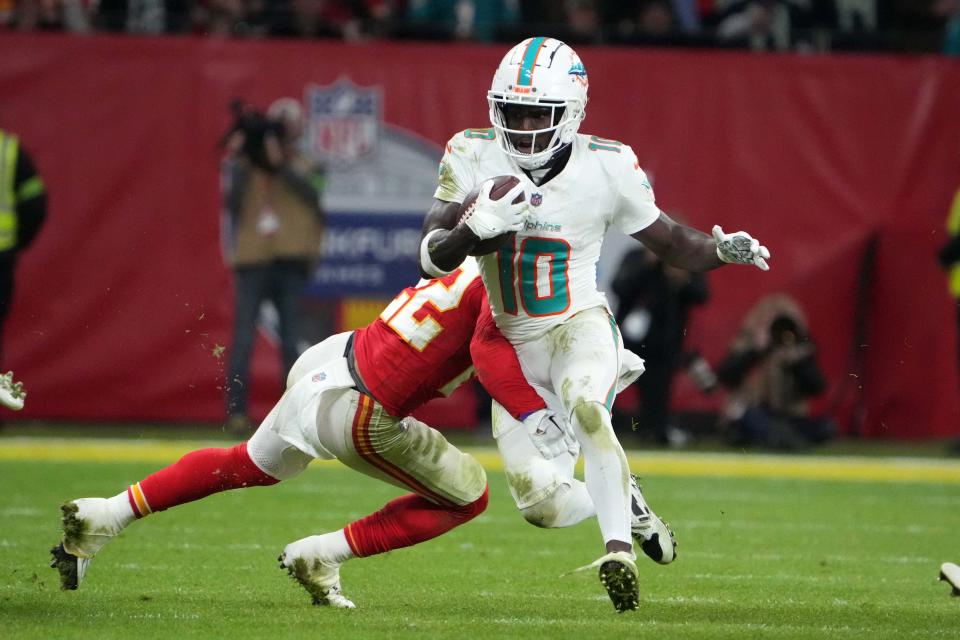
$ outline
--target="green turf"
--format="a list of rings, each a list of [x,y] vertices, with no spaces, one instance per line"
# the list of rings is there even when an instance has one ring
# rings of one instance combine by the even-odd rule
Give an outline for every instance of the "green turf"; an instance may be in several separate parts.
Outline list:
[[[344,592],[359,606],[354,612],[311,607],[309,596],[277,568],[276,557],[287,541],[338,527],[373,510],[398,493],[394,489],[340,468],[312,468],[299,478],[277,486],[222,494],[137,522],[96,557],[79,592],[61,592],[47,552],[58,538],[59,504],[72,497],[114,494],[156,468],[149,464],[0,462],[0,636],[7,638],[132,638],[175,637],[231,638],[637,638],[960,638],[960,603],[936,577],[941,561],[960,561],[960,485],[791,480],[646,477],[645,488],[652,505],[674,525],[680,545],[679,560],[666,568],[641,558],[641,608],[638,612],[616,615],[594,574],[561,575],[601,555],[600,534],[592,521],[567,530],[543,531],[526,524],[515,511],[500,473],[491,473],[490,509],[475,521],[427,544],[349,563],[342,572]]]

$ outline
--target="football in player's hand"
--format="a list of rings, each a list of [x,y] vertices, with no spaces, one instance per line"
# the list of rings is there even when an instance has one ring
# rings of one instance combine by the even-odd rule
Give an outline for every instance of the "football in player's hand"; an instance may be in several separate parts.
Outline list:
[[[478,241],[474,247],[468,254],[472,256],[480,256],[495,252],[516,234],[513,232],[509,232],[484,240]],[[497,201],[504,196],[521,181],[515,176],[509,175],[503,175],[492,178],[494,182],[490,192],[490,198]],[[484,180],[472,191],[466,197],[460,207],[458,222],[462,221],[463,217],[476,200],[483,185],[486,180]],[[513,204],[521,203],[525,198],[522,193],[513,200]]]

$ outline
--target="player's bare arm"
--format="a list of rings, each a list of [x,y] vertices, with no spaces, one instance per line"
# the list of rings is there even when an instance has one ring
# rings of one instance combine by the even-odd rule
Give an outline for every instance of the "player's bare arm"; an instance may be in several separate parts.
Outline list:
[[[744,264],[751,264],[763,270],[770,269],[765,260],[770,258],[770,252],[755,239],[745,232],[739,231],[732,234],[725,234],[719,226],[714,227],[712,236],[673,220],[663,212],[654,223],[631,236],[641,242],[669,265],[691,271],[704,271],[713,269],[727,263]]]
[[[656,221],[632,236],[641,242],[667,264],[691,271],[704,271],[713,269],[723,265],[716,252],[716,244],[712,237],[700,231],[677,222],[662,212]]]
[[[461,264],[466,255],[481,241],[491,240],[519,230],[523,225],[527,208],[524,187],[516,176],[501,176],[486,180],[460,204],[436,199],[424,222],[420,251],[420,268],[425,277],[442,277]]]
[[[422,227],[421,246],[420,275],[425,278],[434,278],[440,274],[428,272],[427,258],[435,266],[437,271],[451,271],[461,264],[479,239],[465,224],[457,224],[460,204],[456,202],[450,202],[434,199],[432,206],[427,213]]]

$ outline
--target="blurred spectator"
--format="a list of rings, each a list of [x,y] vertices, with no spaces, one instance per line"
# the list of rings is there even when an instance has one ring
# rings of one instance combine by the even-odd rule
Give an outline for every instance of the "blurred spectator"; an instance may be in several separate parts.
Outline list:
[[[712,46],[743,47],[759,50],[885,50],[918,52],[940,50],[955,56],[960,50],[959,0],[622,0],[365,0],[0,0],[0,27],[17,24],[22,30],[109,31],[136,33],[193,33],[210,36],[333,38],[354,41],[380,37],[514,41],[535,33],[548,34],[572,43],[612,42],[658,46]]]
[[[565,21],[564,40],[574,44],[581,43],[599,43],[602,39],[602,18],[596,0],[565,0],[564,5]]]
[[[820,7],[818,17],[820,25],[831,30],[829,47],[838,50],[864,50],[869,49],[882,50],[888,47],[890,38],[883,32],[892,8],[887,0],[832,0],[829,5]]]
[[[763,298],[747,313],[742,326],[717,371],[718,379],[729,391],[722,424],[734,445],[743,446],[752,445],[791,450],[825,442],[835,434],[835,427],[829,418],[811,416],[809,401],[824,392],[827,384],[816,360],[816,350],[807,330],[807,323],[798,303],[786,295],[778,294]]]
[[[670,403],[674,376],[682,366],[695,373],[694,382],[710,391],[716,382],[706,362],[696,354],[684,354],[683,347],[689,313],[693,307],[704,303],[709,298],[705,274],[687,272],[665,264],[646,248],[639,247],[629,251],[622,260],[612,283],[612,291],[618,298],[616,320],[621,329],[625,347],[644,359],[646,370],[636,382],[642,397],[636,428],[639,432],[651,435],[656,441],[674,446],[683,446],[689,438],[688,434],[671,422]]]
[[[16,4],[15,0],[0,0],[0,30],[14,24]]]
[[[700,0],[670,0],[668,9],[672,19],[672,22],[679,31],[686,34],[692,34],[699,33],[702,27],[701,22],[701,5],[706,4]]]
[[[877,0],[834,0],[837,26],[842,32],[875,32],[879,26],[879,9]]]
[[[270,35],[309,38],[314,37],[356,40],[361,37],[361,21],[367,13],[365,4],[358,2],[340,2],[332,0],[273,0],[271,4]]]
[[[942,50],[944,54],[951,56],[960,56],[960,0],[937,0],[935,9],[938,14],[946,19],[946,24],[944,29]]]
[[[519,18],[519,0],[410,0],[407,11],[407,17],[413,27],[419,28],[424,36],[430,33],[437,35],[441,34],[461,40],[473,39],[483,41],[491,41],[495,39],[500,28],[514,24]]]
[[[638,13],[638,28],[640,33],[658,37],[663,37],[668,35],[675,30],[675,19],[670,4],[662,0],[653,0],[643,3]]]
[[[16,5],[16,22],[18,29],[26,31],[39,30],[79,32],[86,32],[90,30],[90,23],[87,8],[82,0],[19,0]]]
[[[251,35],[247,20],[246,6],[243,0],[207,0],[198,6],[195,28],[207,35],[222,37]]]
[[[733,0],[715,15],[717,23],[717,35],[721,42],[754,50],[786,50],[794,48],[809,48],[811,33],[798,30],[811,25],[813,16],[811,3],[803,0]]]
[[[230,262],[235,274],[235,315],[233,343],[230,352],[226,389],[228,428],[237,433],[249,430],[248,407],[249,367],[261,304],[266,301],[272,302],[277,312],[282,361],[281,380],[285,388],[286,375],[299,355],[297,321],[301,298],[313,264],[319,256],[323,227],[320,193],[312,165],[298,150],[303,131],[303,115],[301,105],[291,97],[275,101],[264,117],[249,111],[243,113],[225,141],[229,151],[226,203]]]
[[[939,263],[949,274],[949,292],[956,300],[958,335],[958,347],[960,347],[960,190],[958,190],[954,198],[947,220],[947,230],[950,238],[941,248],[938,254]],[[960,367],[960,351],[958,351],[958,367]]]
[[[167,31],[167,4],[162,0],[100,0],[94,5],[93,14],[93,22],[98,30],[150,34],[158,34]]]
[[[615,24],[615,39],[621,42],[645,43],[662,41],[677,33],[676,22],[669,0],[642,0],[638,2],[622,3],[617,5],[617,11],[608,15],[609,19]]]
[[[11,307],[14,292],[15,270],[19,254],[31,244],[42,226],[47,213],[47,198],[44,184],[36,169],[32,160],[15,135],[0,129],[0,358],[2,358],[2,347],[3,327]]]
[[[519,26],[525,29],[529,28],[531,32],[544,33],[548,30],[546,25],[558,25],[564,23],[566,7],[565,3],[554,0],[524,0],[519,3],[520,15],[520,22]]]

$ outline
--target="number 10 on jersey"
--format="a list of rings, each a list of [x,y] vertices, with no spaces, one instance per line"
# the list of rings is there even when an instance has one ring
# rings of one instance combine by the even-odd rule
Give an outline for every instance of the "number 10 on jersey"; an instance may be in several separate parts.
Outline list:
[[[518,302],[529,316],[546,316],[564,313],[570,305],[569,269],[570,245],[564,240],[552,238],[530,237],[522,240],[518,251],[514,241],[501,248],[497,254],[499,278],[504,312],[515,315],[519,312]]]

